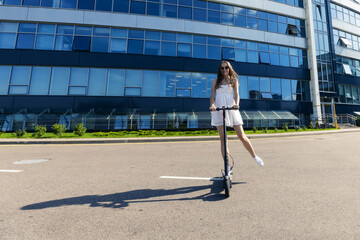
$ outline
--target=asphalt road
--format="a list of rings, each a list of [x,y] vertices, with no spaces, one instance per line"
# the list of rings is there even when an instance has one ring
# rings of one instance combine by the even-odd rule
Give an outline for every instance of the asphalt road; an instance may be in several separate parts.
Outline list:
[[[229,147],[235,160],[234,183],[230,198],[224,198],[221,182],[215,181],[188,179],[166,179],[159,176],[201,177],[205,178],[220,177],[222,165],[219,141],[191,142],[73,145],[26,145],[0,146],[0,235],[0,240],[66,239],[232,239],[360,239],[360,133],[336,134],[251,140],[258,154],[263,158],[265,166],[261,168],[252,159],[238,141],[230,140]],[[39,159],[50,158],[49,161],[30,164],[13,164],[17,161]],[[24,170],[20,172],[5,172],[1,170]]]

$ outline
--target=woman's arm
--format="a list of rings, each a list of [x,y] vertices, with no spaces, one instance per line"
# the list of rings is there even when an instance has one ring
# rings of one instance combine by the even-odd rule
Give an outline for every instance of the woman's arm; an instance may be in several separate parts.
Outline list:
[[[239,86],[238,79],[235,80],[234,94],[235,106],[233,106],[239,108],[239,103],[240,99],[239,94]]]
[[[214,102],[215,104],[215,97],[216,85],[216,81],[218,80],[214,79],[212,82],[211,94],[210,99],[210,108],[208,108],[212,111],[215,111],[216,109]]]

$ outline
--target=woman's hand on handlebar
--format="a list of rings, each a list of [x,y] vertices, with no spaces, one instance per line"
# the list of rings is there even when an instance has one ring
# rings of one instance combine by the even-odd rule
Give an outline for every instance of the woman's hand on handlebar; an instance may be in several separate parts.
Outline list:
[[[214,104],[212,104],[209,108],[210,111],[216,111],[216,108]]]
[[[239,105],[236,105],[236,104],[231,107],[234,109],[239,109]]]

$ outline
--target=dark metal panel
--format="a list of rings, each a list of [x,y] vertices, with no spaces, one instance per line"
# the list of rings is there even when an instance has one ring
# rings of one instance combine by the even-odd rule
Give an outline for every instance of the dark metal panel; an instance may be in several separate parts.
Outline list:
[[[336,114],[353,114],[354,111],[359,112],[360,112],[360,105],[343,104],[336,104]]]
[[[103,97],[77,96],[74,100],[74,104],[73,106],[74,112],[81,112],[85,113],[94,108],[95,112],[101,112],[110,113],[112,109],[116,108],[117,113],[118,112],[130,112],[131,106],[131,99],[126,97],[115,97],[111,96]]]
[[[0,108],[2,112],[7,113],[12,113],[14,98],[13,96],[0,96]]]
[[[353,76],[344,74],[334,74],[335,78],[335,82],[339,84],[352,85],[356,85],[360,86],[360,77]]]
[[[78,67],[90,67],[113,68],[148,69],[158,70],[202,72],[211,73],[216,73],[220,62],[217,60],[199,59],[174,57],[142,55],[122,54],[100,53],[78,52],[46,51],[26,50],[2,50],[0,53],[0,64],[19,65],[61,66]],[[308,69],[293,68],[260,64],[249,63],[231,62],[236,72],[241,75],[262,76],[283,78],[296,79],[301,79],[310,80],[310,74]]]
[[[79,66],[79,53],[77,52],[52,51],[41,51],[25,50],[21,50],[21,55],[19,63],[21,65],[29,65],[52,66]]]
[[[16,109],[21,109],[25,108],[28,109],[28,112],[38,112],[48,108],[56,110],[61,111],[68,109],[73,108],[74,102],[74,98],[70,96],[18,96],[14,96],[14,111],[16,111]]]
[[[3,65],[16,65],[20,64],[20,61],[21,51],[14,50],[10,50],[0,49],[0,64]]]

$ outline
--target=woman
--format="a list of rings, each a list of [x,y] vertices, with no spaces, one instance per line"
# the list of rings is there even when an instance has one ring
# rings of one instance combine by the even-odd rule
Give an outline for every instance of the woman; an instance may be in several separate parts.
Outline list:
[[[239,86],[236,72],[233,69],[230,63],[226,61],[222,61],[218,68],[217,79],[214,79],[212,83],[212,89],[210,99],[210,110],[212,111],[212,115],[211,124],[216,127],[219,133],[221,142],[221,151],[223,157],[224,155],[224,137],[223,122],[222,111],[216,111],[216,108],[224,107],[233,107],[239,109],[239,93],[238,86]],[[258,165],[263,166],[264,164],[260,157],[256,155],[254,150],[250,141],[246,136],[242,127],[243,123],[240,113],[238,110],[231,110],[226,112],[226,126],[230,126],[234,128],[238,137],[243,144],[246,149],[258,164]],[[227,153],[229,156],[229,152],[227,148]]]

